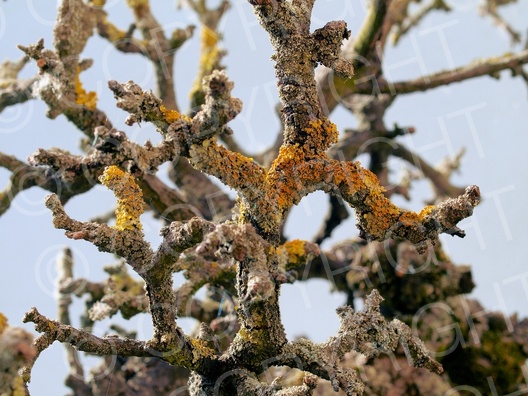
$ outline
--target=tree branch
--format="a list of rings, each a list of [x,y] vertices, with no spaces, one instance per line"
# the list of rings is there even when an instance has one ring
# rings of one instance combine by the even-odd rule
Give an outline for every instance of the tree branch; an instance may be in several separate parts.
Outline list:
[[[528,63],[528,49],[517,54],[503,56],[476,60],[468,65],[451,70],[440,72],[413,80],[393,83],[384,81],[378,81],[377,92],[397,95],[423,91],[482,76],[488,75],[495,78],[499,72],[508,69],[516,69]],[[352,91],[358,94],[371,94],[373,91],[372,80],[364,83],[357,83]]]

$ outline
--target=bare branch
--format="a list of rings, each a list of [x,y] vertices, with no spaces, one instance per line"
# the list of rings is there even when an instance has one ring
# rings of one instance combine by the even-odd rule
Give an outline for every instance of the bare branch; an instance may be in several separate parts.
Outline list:
[[[377,89],[382,93],[399,94],[404,94],[427,90],[478,77],[488,75],[495,78],[499,72],[509,69],[516,69],[528,63],[528,51],[526,50],[516,54],[476,60],[466,66],[460,67],[452,70],[440,72],[409,81],[390,83],[392,82],[379,81]],[[368,83],[358,83],[353,90],[356,93],[369,94],[373,92],[373,88],[369,81]]]
[[[436,197],[455,197],[463,193],[464,189],[462,188],[453,186],[449,181],[449,175],[444,174],[427,163],[426,161],[416,154],[412,152],[399,143],[396,148],[390,153],[403,159],[415,167],[425,175],[430,180],[436,191]]]
[[[73,278],[73,256],[71,250],[67,248],[63,252],[61,257],[57,259],[57,268],[59,275],[57,282],[59,290],[58,305],[58,318],[61,323],[65,325],[71,325],[69,311],[72,300],[71,295],[62,291],[61,285],[71,282]],[[64,344],[68,361],[70,367],[70,371],[65,382],[77,395],[84,395],[89,396],[91,392],[85,381],[84,373],[84,369],[81,363],[76,349],[70,344]]]

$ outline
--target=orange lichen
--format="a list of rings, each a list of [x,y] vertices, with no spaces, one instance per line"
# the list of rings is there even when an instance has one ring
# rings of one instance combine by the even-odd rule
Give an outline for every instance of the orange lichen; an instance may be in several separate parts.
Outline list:
[[[192,120],[187,116],[183,114],[182,114],[175,110],[168,109],[163,105],[162,104],[159,108],[162,113],[164,117],[166,122],[170,124],[180,119],[189,122]]]
[[[116,218],[116,223],[115,228],[122,230],[141,230],[142,226],[139,218],[143,211],[143,205],[142,192],[132,176],[128,173],[124,172],[116,166],[111,166],[106,168],[100,179],[101,183],[114,192],[117,199]]]
[[[190,158],[197,168],[207,173],[213,174],[232,188],[236,189],[251,186],[258,186],[262,184],[264,172],[262,168],[254,162],[254,160],[239,153],[230,151],[221,146],[216,143],[216,137],[204,140],[201,144],[193,144],[190,150]],[[217,171],[221,169],[221,174]]]
[[[306,253],[305,248],[305,241],[297,239],[286,242],[277,248],[277,254],[287,254],[288,263],[293,264],[297,264],[301,257],[305,256]]]
[[[391,226],[397,221],[402,211],[389,200],[384,194],[385,188],[379,184],[379,180],[373,172],[362,168],[359,162],[347,163],[347,166],[339,176],[343,181],[347,187],[344,192],[351,195],[357,192],[368,193],[363,199],[361,203],[367,207],[362,210],[363,227],[368,234],[375,239],[382,239]]]
[[[315,148],[317,152],[325,151],[333,144],[337,142],[338,138],[338,131],[336,125],[327,118],[323,117],[324,118],[308,122],[309,126],[303,130],[308,134],[307,144],[308,143],[311,149]]]
[[[409,211],[405,211],[407,212],[403,212],[399,218],[399,221],[405,226],[412,226],[412,225],[421,221],[421,219],[417,213]]]
[[[278,203],[279,212],[292,206],[297,194],[299,187],[299,181],[305,177],[304,172],[307,168],[305,167],[300,168],[297,166],[305,161],[305,154],[302,148],[297,145],[289,145],[280,147],[279,155],[273,162],[266,176],[269,187],[269,191],[270,199]]]
[[[79,77],[81,71],[79,66],[77,66],[77,70],[75,76],[75,85],[76,103],[80,105],[84,105],[86,107],[91,110],[95,109],[97,98],[96,92],[92,91],[88,92],[84,89]]]

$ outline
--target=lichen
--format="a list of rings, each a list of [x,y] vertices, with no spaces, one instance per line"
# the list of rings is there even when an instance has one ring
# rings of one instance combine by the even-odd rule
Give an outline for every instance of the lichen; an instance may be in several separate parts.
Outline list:
[[[159,109],[164,116],[166,122],[170,124],[181,119],[185,120],[186,121],[191,121],[191,119],[183,114],[180,114],[178,111],[174,110],[168,109],[163,105],[161,105]]]
[[[160,110],[163,114],[165,118],[165,121],[169,124],[179,120],[182,120],[186,122],[191,122],[192,120],[191,118],[184,114],[180,113],[176,110],[168,109],[163,105],[160,105]]]
[[[135,9],[139,8],[140,7],[149,7],[149,0],[127,0],[127,4],[130,8]]]
[[[435,209],[435,206],[433,205],[428,205],[422,209],[418,214],[418,217],[423,220],[425,217],[431,214],[432,214]]]
[[[214,65],[217,60],[218,52],[217,44],[218,42],[218,34],[207,26],[203,24],[201,35],[202,54],[200,59],[201,67],[205,70],[210,70]]]
[[[261,185],[264,172],[262,168],[255,163],[253,159],[236,152],[229,151],[222,146],[216,143],[216,136],[205,140],[198,144],[193,144],[190,149],[190,161],[199,169],[210,174],[214,174],[231,188],[238,189]]]
[[[101,183],[113,191],[117,199],[116,218],[116,223],[115,228],[122,230],[141,230],[142,226],[140,220],[140,216],[143,212],[143,205],[142,192],[132,176],[128,173],[123,171],[116,166],[111,166],[106,168],[100,179]]]
[[[33,345],[33,335],[21,328],[9,326],[7,318],[0,312],[0,395],[19,396],[24,396],[28,394],[25,384],[24,379],[20,374],[20,369],[33,360],[36,356],[37,352]]]
[[[200,359],[206,358],[210,358],[214,356],[215,356],[215,351],[211,348],[208,345],[206,341],[198,339],[193,339],[192,338],[191,343],[194,348],[192,352],[193,356],[193,363],[197,363]]]
[[[115,42],[119,42],[127,37],[127,33],[124,31],[119,29],[114,25],[108,21],[106,15],[103,15],[99,23],[104,27],[106,35],[109,41]],[[102,7],[105,2],[103,1],[95,1],[91,3],[95,6],[99,6]]]
[[[201,31],[201,48],[200,52],[201,54],[199,64],[199,71],[196,79],[190,92],[190,97],[195,98],[202,90],[202,82],[203,78],[211,73],[216,67],[220,56],[220,52],[218,48],[218,34],[208,26],[204,24]]]
[[[316,149],[316,152],[322,152],[328,149],[330,146],[338,141],[338,131],[336,125],[327,118],[323,117],[324,118],[308,122],[309,126],[303,130],[308,134],[307,143]]]
[[[0,314],[0,333],[1,335],[7,326],[8,324],[7,318],[1,313]]]
[[[92,91],[87,92],[83,87],[82,83],[79,76],[81,71],[79,66],[77,66],[77,70],[75,76],[75,88],[76,100],[75,98],[76,103],[87,108],[91,110],[95,109],[97,100],[96,92]]]
[[[269,191],[270,199],[278,204],[279,213],[292,206],[299,187],[299,181],[308,175],[302,174],[303,170],[306,171],[308,167],[303,167],[299,169],[295,169],[299,164],[303,163],[305,156],[304,150],[297,145],[289,145],[280,147],[279,154],[272,164],[266,176],[266,179],[269,186]]]
[[[297,264],[302,256],[306,255],[305,246],[306,241],[297,239],[286,242],[277,248],[277,254],[286,254],[288,263],[293,264]]]
[[[95,6],[98,7],[102,7],[106,4],[106,0],[91,0],[90,3]]]
[[[16,376],[18,377],[15,377],[12,383],[13,390],[11,396],[26,396],[27,394],[27,390],[25,386],[23,378],[20,376]]]

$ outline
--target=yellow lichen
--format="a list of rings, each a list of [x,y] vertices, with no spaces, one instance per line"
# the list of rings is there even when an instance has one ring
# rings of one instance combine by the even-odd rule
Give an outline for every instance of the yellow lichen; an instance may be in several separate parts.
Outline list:
[[[416,223],[420,222],[421,219],[417,213],[409,211],[405,211],[407,212],[404,212],[400,215],[399,220],[404,226],[411,226]]]
[[[17,376],[13,379],[12,386],[12,392],[10,396],[25,396],[28,394],[25,385],[23,378],[21,376]]]
[[[148,7],[149,5],[149,0],[127,0],[127,4],[130,8],[135,9],[141,7]]]
[[[79,66],[77,66],[77,70],[75,76],[75,83],[76,103],[84,106],[91,110],[95,109],[97,98],[96,92],[92,91],[88,92],[84,89],[79,77],[81,71]]]
[[[277,254],[286,254],[289,264],[297,264],[300,258],[306,254],[305,247],[305,241],[297,239],[286,242],[277,248]]]
[[[131,295],[144,295],[144,282],[140,280],[137,280],[131,277],[128,273],[129,272],[122,271],[111,275],[110,278],[113,283],[113,289],[116,290],[125,291]]]
[[[7,329],[8,323],[7,318],[1,313],[0,314],[0,334],[2,334],[5,329],[6,327]]]
[[[197,339],[192,339],[191,342],[192,346],[194,347],[192,352],[193,356],[193,363],[197,363],[200,359],[213,357],[215,355],[215,351],[207,345],[207,342],[203,340]]]
[[[124,172],[116,166],[111,166],[106,168],[103,174],[100,178],[101,183],[114,192],[117,199],[116,218],[116,223],[115,228],[122,230],[141,230],[142,226],[139,218],[143,211],[143,205],[142,192],[132,176],[128,173]]]
[[[435,207],[434,205],[428,205],[421,210],[418,215],[420,219],[424,219],[425,217],[429,215],[434,211]]]
[[[258,345],[260,344],[259,335],[261,335],[260,331],[255,329],[251,330],[248,329],[244,327],[243,327],[239,330],[238,335],[246,342],[247,342]]]
[[[105,5],[106,1],[107,0],[91,0],[91,4],[97,7],[103,7]]]
[[[203,25],[201,35],[201,52],[200,67],[205,71],[211,71],[217,61],[218,53],[217,42],[218,44],[218,36],[216,32],[205,25]]]
[[[193,98],[198,92],[202,90],[202,81],[204,77],[208,75],[216,68],[218,61],[220,52],[217,45],[218,43],[218,35],[214,30],[203,24],[201,34],[201,48],[200,53],[201,53],[199,65],[199,72],[190,93],[190,97]]]
[[[106,15],[102,15],[100,23],[104,26],[104,30],[108,40],[112,42],[116,42],[124,39],[127,37],[127,33],[124,31],[119,29],[114,25],[108,21]],[[98,6],[97,2],[93,1],[92,4]],[[102,1],[99,3],[103,3],[101,6],[106,2]]]
[[[218,41],[218,36],[216,32],[205,25],[204,24],[202,29],[201,36],[201,41],[203,48],[207,48],[210,49],[216,46],[216,45]]]
[[[178,111],[174,110],[168,109],[163,105],[161,105],[159,109],[163,114],[166,121],[169,124],[181,119],[185,121],[191,121],[191,119],[187,116],[183,114],[180,114]]]

